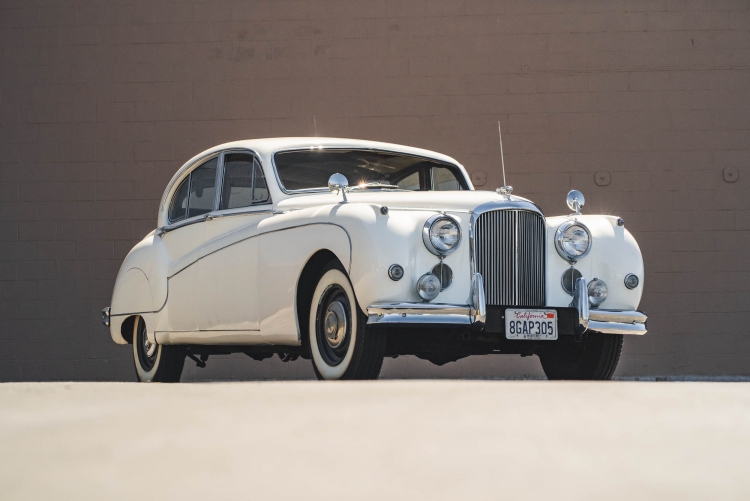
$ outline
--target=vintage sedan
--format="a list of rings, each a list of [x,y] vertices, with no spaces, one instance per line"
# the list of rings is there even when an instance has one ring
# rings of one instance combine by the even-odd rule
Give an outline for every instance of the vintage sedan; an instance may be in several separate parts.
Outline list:
[[[157,227],[129,252],[116,279],[111,306],[102,315],[115,343],[132,344],[136,373],[140,381],[179,382],[186,357],[203,367],[211,354],[244,353],[258,361],[276,355],[283,360],[310,359],[319,379],[377,379],[385,356],[414,355],[440,365],[472,355],[501,354],[537,355],[549,379],[610,379],[618,363],[624,336],[646,334],[646,315],[637,310],[642,295],[644,267],[639,247],[620,217],[581,214],[584,196],[575,190],[567,196],[571,214],[547,218],[535,203],[512,194],[509,185],[494,191],[475,191],[465,170],[455,159],[431,151],[385,143],[333,138],[274,138],[227,143],[198,154],[179,169],[166,188],[159,207]]]

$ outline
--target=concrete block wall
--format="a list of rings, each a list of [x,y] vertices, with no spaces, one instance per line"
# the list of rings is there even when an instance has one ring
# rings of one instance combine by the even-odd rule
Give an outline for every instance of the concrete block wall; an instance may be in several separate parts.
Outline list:
[[[620,214],[642,247],[647,269],[643,307],[650,315],[648,337],[627,339],[618,375],[750,375],[750,195],[750,13],[747,0],[316,0],[276,1],[0,0],[0,380],[133,379],[130,349],[114,345],[99,321],[99,310],[109,304],[114,277],[126,252],[154,226],[158,201],[169,178],[187,158],[214,144],[244,138],[303,135],[338,136],[390,141],[432,149],[454,156],[472,173],[484,172],[487,190],[502,185],[496,121],[503,123],[508,180],[517,193],[535,199],[548,214],[565,213],[564,197],[569,188],[581,189],[588,200],[584,211]],[[541,375],[536,358],[480,357],[437,368],[406,356],[386,363],[386,377],[456,377]],[[235,356],[219,358],[203,372],[188,366],[185,378],[312,377],[308,363],[254,362]]]

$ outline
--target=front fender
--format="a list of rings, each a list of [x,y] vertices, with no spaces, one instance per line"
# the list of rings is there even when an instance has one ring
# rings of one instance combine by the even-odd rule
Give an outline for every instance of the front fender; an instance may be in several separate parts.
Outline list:
[[[608,297],[600,307],[611,310],[636,310],[640,302],[644,285],[644,264],[638,244],[626,228],[617,224],[618,218],[614,216],[594,215],[547,217],[547,297],[549,306],[567,306],[572,298],[562,288],[562,274],[572,265],[558,254],[555,245],[555,234],[558,227],[564,222],[574,217],[590,230],[592,238],[592,247],[588,254],[578,261],[575,265],[587,282],[595,278],[603,279],[608,287]],[[639,276],[640,284],[631,290],[624,286],[624,278],[629,272]]]

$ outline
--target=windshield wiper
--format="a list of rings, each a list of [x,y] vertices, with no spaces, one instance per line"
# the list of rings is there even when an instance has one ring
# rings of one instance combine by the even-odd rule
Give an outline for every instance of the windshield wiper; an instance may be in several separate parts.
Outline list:
[[[385,183],[377,182],[367,182],[369,183],[364,183],[353,186],[350,186],[350,190],[367,189],[402,189],[398,186]]]

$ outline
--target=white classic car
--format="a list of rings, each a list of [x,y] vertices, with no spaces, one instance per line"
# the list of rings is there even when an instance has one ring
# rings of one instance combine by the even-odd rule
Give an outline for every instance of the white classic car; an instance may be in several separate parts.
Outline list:
[[[646,334],[646,315],[637,310],[642,294],[644,267],[639,247],[618,216],[582,215],[583,195],[573,190],[567,198],[573,214],[549,218],[530,200],[512,195],[510,186],[493,191],[475,191],[465,170],[454,158],[421,149],[370,141],[324,138],[280,138],[232,142],[211,148],[188,161],[169,182],[159,206],[158,226],[130,251],[117,275],[111,306],[102,312],[114,342],[132,345],[137,376],[142,381],[179,382],[186,357],[203,367],[211,354],[244,353],[258,361],[276,355],[285,361],[309,357],[319,379],[376,379],[385,356],[414,355],[440,365],[472,355],[500,354],[538,355],[549,379],[610,379],[619,360],[624,334]]]

